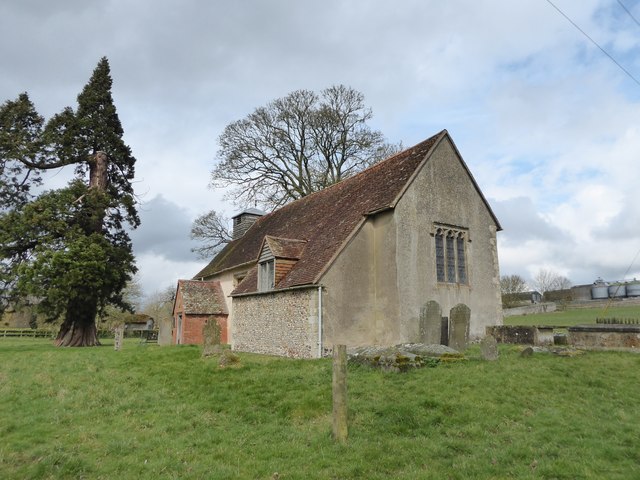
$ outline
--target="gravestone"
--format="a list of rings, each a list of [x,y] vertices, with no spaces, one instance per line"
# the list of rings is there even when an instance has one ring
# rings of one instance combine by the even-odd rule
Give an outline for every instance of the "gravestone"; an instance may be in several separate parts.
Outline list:
[[[532,347],[526,347],[520,354],[521,357],[530,357],[533,355],[534,351]]]
[[[499,355],[498,350],[496,338],[490,335],[486,335],[480,342],[481,355],[484,360],[492,361],[497,360]]]
[[[450,314],[449,345],[452,348],[459,351],[465,351],[468,345],[470,322],[470,311],[469,307],[463,304],[459,304],[451,309]]]
[[[419,323],[419,338],[417,343],[434,344],[441,344],[441,324],[442,314],[440,305],[435,301],[428,301],[421,309]]]
[[[240,357],[230,350],[228,349],[223,349],[221,352],[219,362],[219,368],[224,368],[234,366],[240,366]]]
[[[116,327],[115,326],[114,335],[114,350],[118,352],[121,348],[123,343],[124,333],[124,329],[125,329],[124,325],[120,325]]]
[[[173,344],[172,329],[172,324],[174,319],[171,317],[164,318],[160,318],[158,321],[158,338],[157,343],[162,346],[169,345]]]
[[[222,352],[221,339],[221,329],[216,319],[212,318],[207,321],[203,327],[203,349],[202,356],[206,357],[219,354]]]

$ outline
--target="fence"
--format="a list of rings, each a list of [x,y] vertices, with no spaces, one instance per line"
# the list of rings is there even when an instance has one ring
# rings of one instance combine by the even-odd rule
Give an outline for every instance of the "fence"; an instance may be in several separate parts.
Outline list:
[[[55,338],[57,335],[59,330],[57,328],[53,330],[45,329],[34,329],[26,328],[22,329],[18,328],[0,328],[0,338],[7,337],[45,338]],[[100,329],[97,334],[99,338],[113,338],[113,332],[109,330],[104,330]]]
[[[0,337],[29,337],[33,338],[37,337],[46,338],[53,338],[57,335],[57,331],[48,330],[44,329],[28,329],[8,328],[0,329]]]

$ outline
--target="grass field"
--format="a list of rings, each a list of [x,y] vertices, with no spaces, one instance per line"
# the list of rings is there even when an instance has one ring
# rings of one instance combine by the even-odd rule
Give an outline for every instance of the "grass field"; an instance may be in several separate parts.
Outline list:
[[[571,326],[581,324],[595,324],[597,318],[640,319],[640,307],[639,305],[621,307],[617,306],[610,307],[606,309],[596,308],[569,309],[565,311],[558,311],[549,313],[533,314],[520,316],[504,317],[504,325],[540,325]]]
[[[242,354],[238,368],[219,369],[215,358],[201,359],[199,347],[141,346],[130,340],[119,353],[111,345],[84,349],[57,349],[44,339],[0,339],[0,478],[15,479],[129,479],[391,479],[640,479],[640,354],[601,352],[566,358],[543,353],[522,359],[517,348],[505,345],[497,362],[483,362],[473,348],[466,361],[398,374],[351,366],[348,371],[350,438],[344,446],[331,441],[331,360],[302,361]]]

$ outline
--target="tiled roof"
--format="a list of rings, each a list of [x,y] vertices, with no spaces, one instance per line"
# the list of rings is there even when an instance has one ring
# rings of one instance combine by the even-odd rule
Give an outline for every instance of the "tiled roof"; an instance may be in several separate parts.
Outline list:
[[[229,243],[195,278],[206,278],[218,272],[257,260],[262,243],[266,235],[307,241],[303,255],[289,273],[279,284],[279,288],[313,284],[320,273],[367,214],[393,206],[394,201],[429,151],[446,132],[446,130],[347,179],[286,205],[275,211],[258,219],[242,237]],[[256,277],[251,271],[233,293],[247,293],[257,290]]]
[[[286,259],[300,259],[304,250],[304,248],[307,242],[304,240],[291,239],[274,237],[270,235],[266,235],[264,240],[274,257]]]
[[[444,130],[430,138],[385,160],[380,162],[352,177],[286,205],[279,209],[258,219],[242,237],[229,243],[195,278],[208,278],[219,272],[245,264],[249,266],[256,262],[266,236],[290,239],[306,240],[303,253],[293,268],[278,285],[278,289],[314,284],[347,240],[368,214],[393,207],[408,185],[410,180],[430,151],[448,133]],[[234,291],[233,295],[257,291],[257,275],[254,267]]]
[[[219,281],[178,280],[178,289],[182,294],[184,314],[199,314],[203,315],[226,314],[228,313],[222,289]]]

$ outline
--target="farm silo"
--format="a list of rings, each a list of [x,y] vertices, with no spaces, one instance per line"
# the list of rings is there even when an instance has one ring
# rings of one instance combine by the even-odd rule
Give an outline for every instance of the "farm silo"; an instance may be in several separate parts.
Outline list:
[[[609,295],[608,284],[599,277],[594,283],[591,289],[591,296],[593,300],[603,299],[607,299]]]

